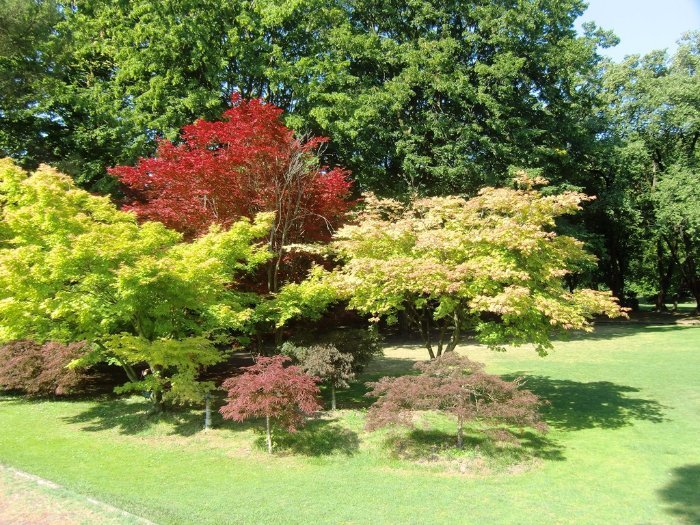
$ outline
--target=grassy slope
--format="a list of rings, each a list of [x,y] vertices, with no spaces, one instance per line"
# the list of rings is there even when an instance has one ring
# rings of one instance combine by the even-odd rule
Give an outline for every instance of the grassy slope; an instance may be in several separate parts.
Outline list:
[[[603,326],[596,334],[557,344],[557,349],[544,360],[525,348],[498,354],[470,346],[462,349],[475,359],[486,362],[493,373],[526,375],[529,387],[552,401],[545,414],[553,429],[545,440],[529,441],[520,453],[532,459],[512,472],[495,458],[487,459],[487,468],[462,475],[444,473],[389,456],[382,435],[363,433],[360,410],[341,410],[336,418],[316,422],[303,434],[284,441],[281,447],[294,452],[269,458],[253,443],[260,438],[249,426],[224,425],[208,434],[198,433],[199,413],[179,414],[157,424],[143,417],[143,404],[137,401],[75,402],[30,402],[0,397],[0,461],[44,477],[160,523],[650,523],[700,522],[700,506],[697,489],[700,484],[700,385],[700,327]],[[425,351],[408,347],[390,349],[369,378],[385,371],[402,372]],[[338,399],[341,406],[360,401],[358,388]],[[434,447],[436,435],[417,433]],[[488,447],[482,443],[480,454],[488,456]]]

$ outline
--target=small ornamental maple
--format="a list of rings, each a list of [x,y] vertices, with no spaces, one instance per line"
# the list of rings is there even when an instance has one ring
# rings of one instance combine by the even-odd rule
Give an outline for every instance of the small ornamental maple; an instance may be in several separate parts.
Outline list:
[[[268,452],[272,453],[272,431],[271,426],[273,422],[291,432],[295,431],[306,422],[304,418],[322,409],[318,400],[319,390],[316,384],[318,379],[307,374],[298,366],[285,366],[291,359],[286,356],[259,357],[254,365],[245,368],[242,375],[229,378],[222,385],[228,391],[227,404],[219,409],[224,418],[240,422],[252,418],[266,418],[266,439]]]
[[[316,345],[308,347],[298,347],[287,342],[282,347],[282,353],[292,354],[299,360],[304,371],[313,376],[317,377],[323,382],[329,384],[331,391],[331,409],[336,411],[336,388],[349,388],[349,382],[356,378],[353,369],[354,356],[348,353],[342,353],[333,344]]]
[[[191,237],[202,234],[214,223],[227,227],[241,217],[251,218],[263,211],[276,213],[275,223],[269,238],[270,247],[275,255],[268,268],[268,288],[277,292],[280,267],[290,258],[285,249],[289,244],[312,241],[327,241],[351,205],[348,199],[350,189],[349,172],[341,168],[330,169],[319,164],[318,153],[326,138],[299,139],[281,120],[282,109],[258,100],[243,100],[237,94],[232,97],[233,107],[224,113],[221,120],[213,122],[201,120],[183,128],[181,142],[177,144],[164,140],[160,142],[155,158],[141,158],[134,167],[120,166],[110,170],[127,188],[135,200],[125,208],[135,211],[142,219],[157,220]]]
[[[489,425],[502,425],[533,428],[540,431],[547,431],[547,425],[541,421],[538,411],[539,398],[527,390],[521,389],[519,381],[506,381],[495,375],[488,374],[483,371],[483,364],[472,361],[455,353],[448,353],[433,360],[418,363],[413,367],[421,372],[418,376],[385,377],[376,382],[366,384],[372,389],[365,395],[378,398],[367,413],[367,429],[372,430],[391,425],[412,426],[415,412],[426,411],[437,411],[453,416],[457,421],[457,444],[460,449],[463,445],[464,425],[471,421]]]
[[[75,366],[88,366],[101,361],[122,367],[129,380],[118,392],[145,392],[152,401],[154,411],[163,410],[166,402],[201,403],[214,384],[198,380],[203,368],[223,360],[222,343],[230,342],[232,336],[249,332],[257,296],[239,289],[237,280],[267,261],[271,255],[263,242],[272,224],[272,214],[258,214],[254,220],[243,218],[224,230],[216,225],[192,242],[181,242],[182,235],[157,222],[138,223],[134,214],[120,210],[105,197],[98,197],[76,187],[71,179],[44,165],[31,175],[7,160],[0,160],[0,343],[24,338],[36,341],[87,341],[90,351],[76,361]]]

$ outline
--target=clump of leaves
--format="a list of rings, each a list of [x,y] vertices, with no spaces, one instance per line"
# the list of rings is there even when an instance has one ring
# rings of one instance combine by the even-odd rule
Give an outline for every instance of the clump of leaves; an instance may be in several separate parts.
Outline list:
[[[254,220],[242,219],[229,225],[226,230],[216,225],[192,242],[182,242],[181,235],[156,222],[138,223],[134,214],[118,210],[106,197],[98,197],[76,187],[73,180],[44,165],[31,175],[7,160],[0,161],[0,342],[19,339],[67,341],[87,340],[92,350],[77,363],[85,367],[102,361],[122,367],[130,380],[119,392],[144,391],[153,402],[153,411],[163,410],[164,402],[201,402],[210,384],[199,382],[198,371],[224,359],[224,354],[217,349],[237,336],[251,331],[250,321],[260,297],[239,288],[239,279],[270,259],[270,251],[261,243],[270,233],[274,214],[258,214]]]
[[[211,122],[200,120],[183,128],[179,143],[160,141],[155,158],[141,158],[135,167],[123,166],[112,168],[111,173],[119,179],[136,200],[128,206],[144,219],[160,221],[190,237],[206,233],[213,223],[227,227],[242,217],[254,218],[261,211],[275,212],[274,225],[268,238],[270,250],[274,255],[268,266],[268,286],[270,291],[279,291],[281,267],[290,271],[302,253],[289,251],[287,247],[293,243],[329,240],[333,230],[342,223],[344,216],[351,206],[349,172],[344,169],[323,167],[320,158],[326,138],[299,138],[282,121],[283,110],[260,100],[244,100],[237,94],[232,97],[232,107],[223,114],[221,120]]]
[[[331,409],[336,411],[336,389],[348,388],[350,381],[354,380],[355,376],[353,369],[353,355],[341,352],[333,345],[316,345],[309,347],[299,347],[289,343],[282,346],[282,352],[288,355],[293,355],[300,362],[302,369],[312,376],[316,376],[323,382],[329,385],[331,392]]]
[[[87,350],[85,343],[62,344],[55,342],[41,344],[28,340],[19,340],[0,346],[0,389],[20,391],[30,396],[57,396],[70,394],[79,391],[85,384],[88,377],[84,370],[66,367],[69,363],[85,354]]]
[[[522,428],[529,427],[542,432],[547,431],[547,426],[540,418],[538,411],[539,399],[531,392],[521,388],[520,380],[507,381],[497,376],[484,372],[482,364],[450,352],[430,361],[417,363],[415,367],[421,374],[393,378],[385,377],[376,382],[366,384],[372,389],[365,395],[378,398],[369,410],[367,416],[367,429],[372,430],[393,425],[402,425],[412,427],[415,414],[421,411],[437,411],[451,416],[457,419],[457,447],[462,448],[464,440],[464,425],[472,421],[491,429],[504,430],[503,425]]]
[[[353,224],[344,226],[335,234],[332,248],[344,264],[330,272],[318,271],[316,289],[324,282],[336,291],[337,300],[347,300],[349,308],[390,324],[396,322],[400,311],[420,334],[431,358],[454,350],[465,333],[472,330],[479,342],[500,350],[506,345],[532,344],[541,355],[551,348],[551,334],[567,330],[591,330],[590,319],[596,315],[621,316],[624,312],[610,293],[588,289],[569,290],[564,278],[596,260],[584,251],[583,243],[572,237],[556,234],[556,218],[577,212],[590,197],[573,191],[549,196],[533,188],[544,180],[520,172],[516,181],[520,189],[485,188],[469,200],[454,196],[415,199],[406,204],[368,194]]]
[[[343,327],[338,329],[319,333],[312,333],[306,336],[302,336],[295,340],[299,344],[304,346],[321,345],[330,345],[335,347],[340,353],[352,356],[352,369],[355,374],[361,373],[374,358],[382,355],[381,338],[375,326],[368,329]]]
[[[290,357],[280,355],[272,357],[259,357],[254,365],[245,368],[242,375],[229,378],[222,385],[228,391],[227,404],[219,409],[224,418],[240,422],[253,418],[265,418],[266,426],[266,439],[268,452],[272,454],[272,424],[277,425],[292,433],[305,424],[306,418],[322,408],[318,400],[319,390],[316,384],[318,379],[307,374],[298,366],[285,366],[291,361]]]

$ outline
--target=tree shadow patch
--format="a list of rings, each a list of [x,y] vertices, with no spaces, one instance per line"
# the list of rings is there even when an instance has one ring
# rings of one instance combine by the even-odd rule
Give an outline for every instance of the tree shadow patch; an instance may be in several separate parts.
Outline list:
[[[355,432],[341,425],[337,420],[319,419],[308,421],[307,425],[295,432],[278,431],[273,434],[274,449],[275,453],[291,454],[317,457],[338,454],[349,456],[356,454],[359,450],[359,437]],[[258,448],[266,449],[265,436],[261,435],[257,438],[255,443]]]
[[[146,434],[156,427],[161,427],[158,432],[162,432],[168,435],[191,436],[203,430],[204,422],[204,407],[170,407],[166,410],[157,414],[148,413],[152,405],[147,400],[125,399],[116,398],[102,401],[77,414],[63,418],[68,423],[81,425],[84,431],[96,432],[117,429],[121,434],[128,435]],[[249,425],[236,424],[223,419],[217,409],[220,404],[213,399],[212,404],[212,426],[216,428],[228,428],[238,430],[248,429]]]
[[[546,402],[541,409],[544,418],[550,426],[564,430],[580,430],[593,428],[616,429],[631,425],[635,421],[647,421],[655,423],[661,423],[667,420],[664,414],[666,407],[654,400],[638,397],[634,397],[630,395],[641,391],[637,388],[605,381],[589,382],[555,379],[545,376],[537,376],[514,373],[503,377],[510,380],[520,377],[524,380],[523,388],[530,390]]]
[[[525,466],[538,461],[565,461],[562,447],[556,442],[545,435],[529,430],[508,432],[512,438],[507,440],[499,439],[498,433],[485,430],[474,429],[466,433],[464,439],[464,447],[460,449],[456,447],[456,433],[441,430],[415,428],[406,433],[391,433],[384,444],[394,458],[426,465],[433,465],[451,470],[456,470],[462,473],[487,474],[497,471],[506,471],[513,472],[526,470]]]
[[[687,523],[696,525],[700,523],[700,464],[692,464],[683,466],[673,469],[672,474],[673,478],[670,483],[663,488],[658,492],[661,497],[669,506],[665,507],[666,512],[682,520]]]

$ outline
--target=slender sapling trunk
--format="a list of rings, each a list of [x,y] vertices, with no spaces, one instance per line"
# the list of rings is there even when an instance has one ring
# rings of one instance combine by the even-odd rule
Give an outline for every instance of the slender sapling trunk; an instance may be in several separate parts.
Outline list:
[[[266,440],[268,452],[270,454],[272,454],[272,441],[271,432],[270,417],[266,415]]]
[[[211,427],[211,406],[210,393],[207,393],[205,399],[205,416],[204,431],[208,431]]]

